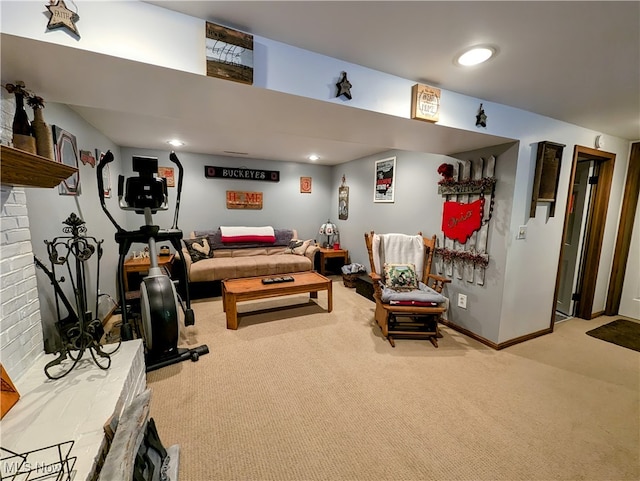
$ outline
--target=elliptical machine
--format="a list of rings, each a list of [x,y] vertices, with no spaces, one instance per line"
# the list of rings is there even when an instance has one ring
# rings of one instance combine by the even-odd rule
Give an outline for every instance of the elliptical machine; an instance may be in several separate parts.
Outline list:
[[[190,304],[188,284],[185,288],[185,302],[179,297],[174,284],[170,278],[158,265],[156,243],[168,240],[177,252],[181,250],[182,231],[177,227],[183,175],[183,168],[175,153],[171,152],[170,159],[178,168],[177,194],[173,225],[170,229],[163,230],[153,223],[152,215],[161,210],[168,210],[168,195],[166,179],[156,177],[158,169],[158,158],[134,156],[132,168],[139,176],[126,179],[126,190],[124,176],[120,175],[118,179],[118,200],[120,209],[145,215],[145,225],[134,231],[127,231],[118,224],[107,209],[104,198],[104,183],[102,173],[105,165],[115,160],[110,150],[100,160],[96,171],[100,201],[103,210],[116,229],[115,240],[119,246],[119,257],[117,277],[122,319],[122,338],[126,340],[133,339],[134,332],[143,338],[146,350],[146,372],[190,359],[195,362],[210,351],[206,345],[190,349],[178,348],[179,326],[178,305],[183,309],[185,327],[195,324],[195,316]],[[140,285],[140,326],[129,316],[134,317],[128,310],[124,281],[124,261],[133,243],[147,244],[149,249],[150,270]],[[183,267],[183,277],[186,283],[187,275],[185,263],[181,263]]]

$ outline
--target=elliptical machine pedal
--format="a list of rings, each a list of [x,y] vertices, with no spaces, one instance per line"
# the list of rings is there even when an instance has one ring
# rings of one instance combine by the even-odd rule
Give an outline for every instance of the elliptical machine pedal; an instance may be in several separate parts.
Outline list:
[[[136,334],[143,339],[146,353],[146,368],[148,372],[173,364],[188,360],[195,362],[210,351],[206,345],[189,349],[177,347],[179,332],[179,307],[183,312],[185,326],[195,325],[195,316],[190,304],[186,265],[182,263],[185,282],[185,300],[179,297],[174,282],[158,265],[157,242],[169,241],[177,252],[181,250],[182,231],[177,227],[182,186],[183,168],[175,153],[171,152],[170,159],[178,168],[177,194],[173,225],[170,229],[163,230],[153,223],[152,215],[159,210],[168,210],[168,193],[165,179],[157,177],[158,158],[133,156],[133,171],[138,172],[139,176],[126,179],[126,189],[124,176],[118,176],[118,199],[120,209],[144,215],[145,224],[135,231],[127,231],[118,224],[108,210],[104,200],[104,187],[102,173],[104,166],[115,159],[109,150],[100,161],[96,172],[101,207],[116,229],[115,239],[119,246],[118,283],[122,321],[122,340],[133,339]],[[128,309],[126,293],[124,289],[124,261],[133,243],[148,244],[150,265],[149,272],[140,285],[140,313],[134,313]]]

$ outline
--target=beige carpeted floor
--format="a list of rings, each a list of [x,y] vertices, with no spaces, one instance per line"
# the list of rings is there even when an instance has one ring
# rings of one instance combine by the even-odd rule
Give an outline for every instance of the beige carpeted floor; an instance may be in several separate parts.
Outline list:
[[[220,297],[195,302],[196,325],[186,329],[185,345],[207,344],[211,352],[196,363],[184,362],[148,374],[148,384],[152,391],[151,414],[156,421],[164,445],[180,444],[180,481],[239,480],[631,480],[640,479],[640,353],[587,336],[583,333],[613,319],[604,317],[590,321],[571,319],[557,325],[554,333],[498,352],[445,327],[437,350],[428,341],[398,340],[394,350],[373,324],[373,303],[343,286],[339,277],[334,277],[334,312],[326,313],[326,292],[319,293],[319,306],[302,296],[241,303],[239,309],[243,314],[238,331],[227,330]],[[292,304],[297,306],[274,310]]]

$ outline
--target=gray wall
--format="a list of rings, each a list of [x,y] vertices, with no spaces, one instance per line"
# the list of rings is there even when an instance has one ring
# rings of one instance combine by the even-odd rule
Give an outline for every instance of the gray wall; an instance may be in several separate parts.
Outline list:
[[[104,255],[101,262],[100,281],[101,292],[109,293],[115,300],[116,272],[111,266],[117,265],[117,246],[114,240],[115,229],[108,221],[100,206],[97,190],[96,168],[80,163],[79,167],[80,185],[80,196],[59,195],[58,189],[25,188],[33,249],[34,253],[45,265],[49,266],[45,240],[51,241],[55,237],[67,235],[62,232],[63,222],[72,212],[86,221],[87,235],[103,241]],[[87,123],[68,107],[60,104],[47,103],[44,112],[45,120],[51,125],[56,125],[76,136],[78,149],[93,151],[97,148],[105,152],[109,149],[117,153],[120,148]],[[57,320],[53,287],[43,272],[37,269],[38,290],[45,342],[45,348],[49,353],[51,346],[48,341],[56,337],[54,324]],[[87,272],[87,289],[91,294],[89,301],[90,310],[95,311],[95,299],[97,275],[95,256],[86,263],[89,268]],[[70,301],[75,305],[70,283],[66,280],[62,285]],[[107,202],[117,218],[122,218],[115,208],[116,200],[114,195]],[[111,178],[116,178],[118,166],[111,167]],[[66,316],[64,308],[61,315]]]
[[[473,152],[456,154],[454,158],[441,155],[401,151],[391,151],[335,166],[333,170],[332,217],[337,219],[338,188],[341,184],[343,173],[349,188],[349,218],[343,221],[335,220],[340,232],[342,246],[349,250],[351,262],[363,263],[370,272],[368,256],[364,241],[364,233],[373,230],[380,233],[398,232],[405,233],[422,232],[425,236],[437,235],[441,246],[443,241],[441,230],[443,198],[437,191],[437,185],[441,177],[436,170],[442,162],[453,163],[457,159],[466,160],[493,155],[497,158],[495,174],[497,178],[494,213],[489,225],[487,250],[490,258],[483,286],[454,278],[446,288],[445,294],[452,300],[448,318],[456,324],[493,341],[497,341],[500,325],[500,316],[507,248],[510,241],[508,229],[512,203],[518,150],[518,144],[514,143]],[[373,203],[374,170],[375,160],[396,156],[396,187],[394,203]],[[459,292],[468,295],[468,309],[464,310],[457,307],[454,302]]]
[[[176,151],[177,156],[184,168],[183,190],[180,206],[179,226],[187,237],[192,230],[212,229],[222,225],[245,226],[271,225],[275,228],[292,228],[297,230],[300,238],[315,239],[320,226],[330,212],[331,167],[318,165],[205,155]],[[211,166],[234,167],[280,171],[280,182],[204,178],[205,165]],[[226,208],[226,190],[263,192],[263,208],[259,210]],[[126,176],[131,176],[131,158],[135,155],[157,157],[159,166],[175,166],[169,160],[169,151],[158,151],[133,148],[122,148],[120,161]],[[154,222],[163,227],[172,225],[177,189],[169,187],[170,209],[154,215]],[[144,221],[142,216],[129,212],[127,216],[127,229],[137,229]],[[300,176],[312,176],[312,194],[300,193]],[[176,184],[178,172],[175,168]]]
[[[271,225],[277,228],[292,228],[297,230],[300,238],[315,239],[320,225],[330,213],[331,168],[327,166],[203,155],[177,152],[185,171],[183,190],[180,208],[179,226],[187,236],[191,230],[210,229],[223,225]],[[100,292],[117,299],[116,268],[118,261],[118,247],[114,239],[115,229],[101,209],[97,190],[96,167],[79,163],[80,193],[77,197],[60,195],[57,188],[49,189],[25,188],[34,254],[49,267],[45,241],[64,235],[62,222],[73,212],[86,221],[87,235],[103,241],[104,252],[100,265]],[[52,103],[46,105],[45,118],[50,125],[57,125],[76,136],[78,149],[94,152],[96,148],[103,152],[111,150],[116,158],[110,165],[112,196],[105,201],[109,210],[119,224],[127,230],[135,230],[145,223],[143,216],[121,210],[118,205],[117,192],[118,175],[133,176],[131,159],[133,155],[158,157],[160,166],[174,166],[169,160],[169,150],[163,151],[119,147],[86,122],[67,106]],[[54,351],[57,338],[54,324],[57,320],[54,292],[49,280],[42,271],[36,270],[46,352]],[[243,167],[267,170],[280,170],[279,183],[237,180],[209,179],[204,177],[204,165]],[[226,190],[259,191],[264,193],[263,210],[230,210],[226,208]],[[95,256],[87,262],[87,289],[89,293],[89,308],[95,316],[95,303],[97,272]],[[177,189],[169,188],[170,209],[154,216],[154,222],[164,228],[172,226]],[[300,176],[312,176],[312,194],[300,194]],[[75,305],[71,284],[67,281],[61,284],[70,301]],[[144,246],[136,243],[131,250],[141,250]],[[62,309],[62,317],[66,316],[66,311]]]

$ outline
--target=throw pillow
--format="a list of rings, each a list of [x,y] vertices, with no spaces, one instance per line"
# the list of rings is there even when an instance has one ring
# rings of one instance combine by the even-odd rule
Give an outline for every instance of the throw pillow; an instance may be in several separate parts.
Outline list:
[[[311,242],[311,240],[304,241],[297,239],[292,239],[289,244],[286,250],[285,248],[285,253],[289,254],[304,255],[308,246]]]
[[[213,252],[210,247],[208,240],[206,236],[202,236],[194,239],[182,239],[194,263],[199,261],[205,259],[212,257]]]
[[[418,281],[415,270],[414,264],[390,264],[384,263],[385,283],[386,286],[397,291],[410,291],[416,289],[418,285]]]

